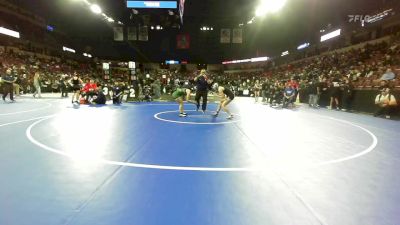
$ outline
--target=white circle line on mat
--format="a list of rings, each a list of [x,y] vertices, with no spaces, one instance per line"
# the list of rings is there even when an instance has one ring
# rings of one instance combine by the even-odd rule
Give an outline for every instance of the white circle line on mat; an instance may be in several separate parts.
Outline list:
[[[176,166],[170,166],[151,164],[145,164],[125,162],[116,161],[101,159],[96,159],[92,161],[100,163],[111,165],[132,167],[137,168],[151,169],[164,170],[187,171],[194,171],[217,172],[258,172],[266,169],[263,167],[198,167]],[[345,123],[361,129],[371,136],[373,140],[372,144],[365,150],[355,154],[335,160],[331,160],[314,164],[306,167],[308,168],[312,168],[335,164],[340,163],[358,158],[372,152],[377,145],[378,141],[377,137],[373,133],[367,129],[360,126],[347,121],[333,118],[329,117],[324,117],[326,118]],[[37,121],[30,125],[26,130],[26,136],[30,142],[45,150],[62,156],[67,157],[73,160],[76,159],[73,155],[61,150],[53,148],[37,141],[32,135],[32,129],[37,125],[42,122],[51,118],[51,116]]]
[[[180,121],[165,119],[160,117],[160,115],[170,113],[174,113],[178,114],[179,112],[179,110],[174,110],[176,111],[168,111],[160,112],[154,115],[154,118],[161,121],[172,123],[182,124],[201,125],[215,125],[226,124],[230,124],[235,123],[240,121],[240,120],[235,118],[234,120],[223,122],[196,122],[184,121]],[[190,112],[194,112],[197,110],[186,110],[184,111]],[[209,116],[213,116],[208,114],[203,116]],[[190,118],[190,114],[188,117]]]
[[[20,114],[24,113],[37,111],[45,109],[52,107],[52,104],[51,103],[43,102],[47,105],[43,107],[39,107],[31,110],[21,111],[9,113],[6,113],[0,114],[0,116],[6,116],[11,115]]]

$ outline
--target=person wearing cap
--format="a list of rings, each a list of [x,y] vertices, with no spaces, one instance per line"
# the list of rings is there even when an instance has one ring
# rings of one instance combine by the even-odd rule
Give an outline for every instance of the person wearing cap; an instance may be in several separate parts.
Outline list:
[[[196,84],[197,90],[196,88],[196,93],[195,100],[197,104],[197,110],[199,110],[200,106],[200,98],[202,98],[202,110],[204,114],[207,108],[207,102],[209,86],[209,82],[207,80],[206,70],[202,69],[200,73],[194,80]]]
[[[3,88],[3,97],[2,95],[3,101],[6,101],[6,98],[9,93],[10,95],[10,100],[13,102],[15,102],[14,97],[13,83],[17,80],[16,79],[12,73],[12,71],[9,67],[9,69],[7,69],[5,74],[2,76]]]
[[[385,115],[386,118],[389,119],[391,118],[391,114],[393,113],[396,108],[397,104],[397,102],[394,96],[390,94],[390,90],[388,87],[384,87],[381,89],[381,93],[376,96],[375,101],[375,105],[379,106],[378,107],[378,109],[375,113],[374,116],[376,117],[381,115]]]

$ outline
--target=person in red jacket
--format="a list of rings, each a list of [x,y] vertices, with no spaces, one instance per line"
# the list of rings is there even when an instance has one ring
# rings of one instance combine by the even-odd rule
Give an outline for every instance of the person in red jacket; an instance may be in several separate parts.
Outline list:
[[[96,95],[97,85],[94,81],[93,79],[90,79],[88,83],[87,82],[83,88],[83,92],[85,93],[86,98],[86,102],[89,102],[89,98],[93,98],[94,95]]]

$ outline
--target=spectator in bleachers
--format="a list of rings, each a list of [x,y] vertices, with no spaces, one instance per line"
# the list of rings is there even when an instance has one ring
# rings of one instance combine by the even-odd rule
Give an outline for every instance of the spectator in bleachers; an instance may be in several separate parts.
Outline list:
[[[395,75],[390,68],[386,70],[386,71],[380,79],[380,80],[384,80],[386,81],[395,79]]]

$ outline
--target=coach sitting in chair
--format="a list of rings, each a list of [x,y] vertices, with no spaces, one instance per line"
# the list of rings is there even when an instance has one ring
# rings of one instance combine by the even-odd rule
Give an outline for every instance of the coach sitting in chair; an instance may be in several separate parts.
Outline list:
[[[375,112],[374,116],[376,117],[381,115],[385,115],[386,118],[389,119],[391,118],[391,114],[395,111],[397,104],[397,102],[394,96],[390,94],[390,90],[388,87],[384,87],[381,89],[381,93],[376,96],[375,100],[375,104],[379,107],[377,111]]]
[[[99,105],[105,105],[106,103],[106,97],[101,86],[98,86],[97,91],[95,96],[93,96],[93,99],[92,104]]]
[[[291,85],[290,83],[287,83],[285,88],[284,91],[283,96],[284,94],[283,101],[283,108],[288,108],[289,104],[293,106],[294,100],[295,102],[296,91]]]
[[[97,88],[97,86],[93,79],[90,79],[88,83],[87,82],[83,88],[83,91],[86,97],[86,102],[89,102],[89,98],[94,98],[92,97],[96,94]]]

